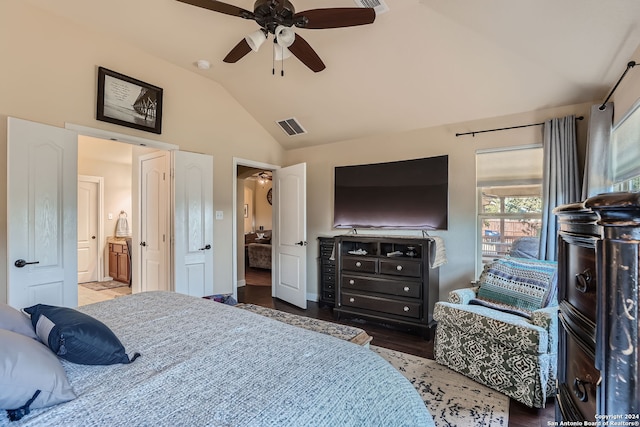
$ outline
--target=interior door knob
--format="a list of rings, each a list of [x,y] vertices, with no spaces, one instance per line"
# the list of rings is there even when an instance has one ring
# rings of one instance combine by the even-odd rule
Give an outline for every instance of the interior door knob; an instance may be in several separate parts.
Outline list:
[[[144,241],[140,243],[140,246],[146,247],[146,241],[145,243]]]
[[[39,262],[40,261],[28,262],[23,259],[19,259],[15,261],[14,265],[19,268],[23,268],[24,266],[34,264],[38,264]]]
[[[212,245],[208,244],[203,247],[198,250],[207,250],[211,249],[211,246]]]
[[[91,238],[95,240],[96,238],[96,236],[92,236]]]

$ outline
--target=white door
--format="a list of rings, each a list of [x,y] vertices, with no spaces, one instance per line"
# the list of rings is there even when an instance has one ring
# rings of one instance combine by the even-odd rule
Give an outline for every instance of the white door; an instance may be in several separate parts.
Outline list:
[[[174,217],[174,237],[173,241],[174,267],[174,287],[176,292],[199,297],[213,295],[213,181],[213,156],[181,151],[173,151]]]
[[[63,306],[74,307],[78,304],[76,247],[77,243],[77,134],[72,131],[14,118],[8,118],[7,169],[8,178],[7,199],[8,216],[7,221],[7,277],[8,303],[18,309],[39,303]]]
[[[77,229],[77,252],[78,274],[78,283],[98,281],[98,232],[99,180],[89,177],[80,176],[78,179],[78,206]]]
[[[157,152],[141,156],[140,196],[140,251],[141,281],[140,288],[142,292],[158,290],[169,290],[168,229],[168,203],[169,185],[168,181],[169,157],[168,152]]]
[[[273,187],[275,203],[273,204],[276,221],[276,225],[274,229],[275,259],[275,297],[281,299],[304,309],[307,307],[306,264],[307,257],[306,226],[306,163],[301,163],[274,171]]]

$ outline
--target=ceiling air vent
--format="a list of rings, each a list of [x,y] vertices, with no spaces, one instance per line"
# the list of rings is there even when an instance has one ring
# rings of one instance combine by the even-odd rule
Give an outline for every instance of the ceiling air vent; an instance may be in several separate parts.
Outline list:
[[[380,14],[388,11],[390,9],[383,0],[354,0],[355,4],[360,7],[370,8],[374,8],[376,14]]]
[[[295,118],[291,118],[278,121],[277,122],[284,132],[290,136],[308,133],[306,131]]]

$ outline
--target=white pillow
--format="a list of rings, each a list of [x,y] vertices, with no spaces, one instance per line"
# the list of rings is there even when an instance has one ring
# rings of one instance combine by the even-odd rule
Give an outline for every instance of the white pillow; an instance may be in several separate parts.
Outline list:
[[[0,329],[12,331],[37,340],[38,338],[35,332],[30,319],[27,315],[12,307],[4,303],[0,303]]]
[[[55,354],[47,347],[38,341],[17,333],[6,330],[0,329],[0,409],[9,410],[21,408],[33,397],[37,390],[41,390],[39,394],[28,407],[32,409],[47,407],[74,399],[76,395],[68,381],[65,371]]]

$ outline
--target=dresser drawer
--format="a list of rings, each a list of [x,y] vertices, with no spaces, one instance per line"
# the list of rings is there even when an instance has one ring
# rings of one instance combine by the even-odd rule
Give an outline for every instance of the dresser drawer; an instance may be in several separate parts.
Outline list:
[[[594,421],[596,413],[596,392],[600,379],[600,372],[594,367],[594,355],[586,350],[584,345],[580,345],[580,339],[573,334],[571,330],[566,328],[566,323],[559,328],[560,336],[560,345],[564,350],[564,360],[560,362],[564,367],[564,372],[560,372],[561,378],[558,378],[559,382],[560,401],[571,402],[565,406],[571,408],[571,412],[579,412],[578,419]]]
[[[332,254],[333,254],[333,248],[331,247],[322,247],[321,245],[320,250],[320,254],[321,258],[326,259],[326,260],[330,259]]]
[[[323,291],[322,294],[322,300],[334,302],[335,300],[335,293],[332,291]]]
[[[331,282],[325,281],[322,286],[322,290],[329,290],[334,291],[336,287],[334,282]]]
[[[566,289],[561,289],[561,298],[565,299],[573,306],[584,316],[595,325],[596,321],[596,297],[597,285],[595,253],[595,249],[588,247],[571,244],[567,244],[567,265],[562,274],[566,274],[562,282],[566,287]]]
[[[410,302],[402,301],[347,292],[341,292],[341,297],[342,305],[364,309],[411,318],[421,318],[422,304],[415,302]]]
[[[406,280],[390,280],[375,278],[354,276],[346,274],[342,276],[341,288],[355,289],[363,291],[401,296],[416,298],[420,297],[421,282]]]
[[[359,271],[367,273],[376,273],[377,259],[373,258],[357,257],[353,257],[345,256],[341,259],[343,264],[341,268],[344,270],[355,271]]]
[[[336,269],[336,268],[335,264],[322,263],[322,270],[323,274],[326,274],[335,275]]]
[[[422,276],[421,263],[413,261],[398,259],[382,259],[380,262],[380,274],[384,274],[419,278]]]
[[[421,282],[409,280],[392,280],[380,279],[372,277],[366,277],[354,276],[346,274],[342,276],[342,288],[355,289],[363,291],[407,297],[412,298],[419,298],[420,294]]]

